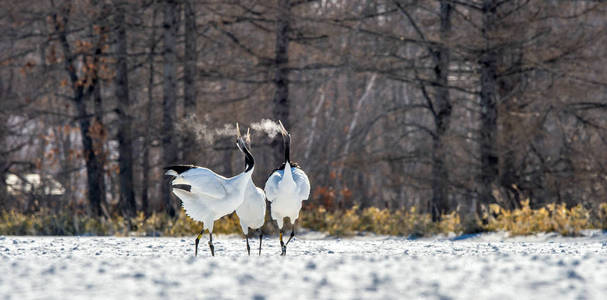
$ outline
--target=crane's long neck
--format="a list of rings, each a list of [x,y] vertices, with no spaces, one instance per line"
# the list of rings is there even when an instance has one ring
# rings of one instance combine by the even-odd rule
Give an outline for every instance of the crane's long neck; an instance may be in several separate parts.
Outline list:
[[[253,168],[252,166],[249,171],[246,171],[239,174],[235,176],[230,178],[229,181],[236,187],[240,190],[244,191],[245,190],[245,186],[251,182],[252,182],[252,178]]]
[[[254,159],[252,155],[246,147],[242,147],[242,150],[245,155],[245,172],[249,172],[253,170],[255,162],[254,163]]]
[[[290,163],[290,143],[291,143],[290,139],[290,135],[286,134],[288,135],[283,135],[283,140],[285,151],[285,162]]]

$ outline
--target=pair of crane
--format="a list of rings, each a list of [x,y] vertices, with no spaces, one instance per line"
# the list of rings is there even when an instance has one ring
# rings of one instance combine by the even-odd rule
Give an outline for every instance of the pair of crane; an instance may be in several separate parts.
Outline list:
[[[283,141],[285,153],[284,162],[272,172],[266,182],[264,190],[256,186],[251,178],[255,165],[255,160],[249,149],[250,141],[250,135],[248,131],[245,137],[241,136],[239,127],[237,123],[237,147],[245,155],[245,168],[243,172],[230,178],[219,175],[207,168],[190,165],[178,165],[167,167],[165,175],[173,177],[171,181],[172,191],[181,201],[187,215],[195,220],[203,222],[203,227],[195,242],[195,256],[197,256],[199,242],[205,230],[209,231],[209,246],[212,256],[214,256],[214,248],[212,236],[214,221],[235,211],[239,218],[241,227],[246,239],[247,252],[250,256],[250,248],[248,236],[251,232],[259,232],[259,256],[261,252],[261,247],[263,235],[261,228],[265,221],[266,205],[265,198],[271,203],[271,218],[277,222],[280,232],[281,256],[286,255],[286,247],[295,235],[295,224],[302,206],[302,201],[307,200],[310,192],[310,185],[307,175],[296,163],[290,161],[290,150],[291,136],[279,120],[280,131]],[[288,217],[292,227],[291,235],[287,241],[283,241],[284,217]]]

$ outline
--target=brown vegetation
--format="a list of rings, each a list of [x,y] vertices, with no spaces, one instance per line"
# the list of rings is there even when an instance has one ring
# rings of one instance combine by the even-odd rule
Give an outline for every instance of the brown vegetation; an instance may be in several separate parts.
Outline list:
[[[509,230],[516,234],[546,230],[572,234],[569,228],[606,227],[595,223],[577,224],[580,213],[583,220],[605,220],[600,205],[607,197],[607,82],[606,55],[607,4],[600,1],[395,0],[313,1],[304,0],[234,1],[160,0],[2,1],[0,5],[0,209],[8,215],[54,216],[78,227],[65,233],[83,232],[77,216],[88,216],[93,227],[116,223],[117,215],[126,219],[130,229],[142,215],[165,225],[180,220],[177,200],[171,197],[161,169],[169,163],[195,163],[229,176],[241,171],[242,161],[229,134],[215,134],[236,121],[247,127],[263,119],[281,119],[293,136],[292,154],[310,177],[313,193],[301,221],[306,226],[340,235],[365,230],[391,235],[466,230]],[[252,151],[258,164],[253,179],[260,187],[278,162],[281,143],[260,131],[253,131]],[[519,225],[526,222],[542,224],[539,229]],[[26,182],[34,173],[39,182]]]
[[[463,224],[457,211],[442,216],[439,222],[432,222],[430,214],[419,213],[416,208],[393,210],[372,207],[361,209],[356,206],[346,210],[327,211],[324,207],[309,207],[301,212],[299,226],[312,230],[327,233],[333,236],[349,236],[369,233],[410,237],[414,238],[439,234],[462,234],[480,227],[486,231],[506,231],[512,236],[549,232],[555,232],[568,236],[580,235],[584,229],[600,229],[607,230],[607,203],[600,204],[595,215],[580,205],[567,209],[564,204],[551,204],[538,209],[530,209],[528,200],[523,202],[522,208],[510,211],[493,204],[487,208],[482,220],[476,220],[477,224]],[[107,235],[130,236],[191,236],[200,229],[201,224],[186,216],[182,209],[174,218],[165,213],[154,213],[147,217],[142,213],[130,219],[117,215],[107,219],[100,219],[81,214],[68,213],[50,214],[45,210],[32,214],[25,214],[14,212],[3,212],[0,216],[0,235]],[[214,233],[227,234],[242,234],[237,215],[233,213],[216,221]],[[263,229],[265,235],[277,233],[273,226],[267,226]]]

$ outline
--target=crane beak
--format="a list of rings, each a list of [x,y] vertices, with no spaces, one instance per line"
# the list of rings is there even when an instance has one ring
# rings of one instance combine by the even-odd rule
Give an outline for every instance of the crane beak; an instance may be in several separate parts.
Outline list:
[[[246,136],[243,138],[241,134],[238,122],[237,121],[236,126],[237,139],[236,144],[237,146],[241,152],[244,152],[243,148],[246,148],[245,140]]]
[[[280,120],[279,119],[280,130],[281,136],[282,134],[283,142],[286,143],[290,143],[290,135]]]
[[[281,135],[286,136],[288,135],[288,131],[285,128],[281,121],[279,119],[280,131]]]
[[[250,148],[251,142],[250,128],[247,128],[247,132],[244,139],[247,144]]]

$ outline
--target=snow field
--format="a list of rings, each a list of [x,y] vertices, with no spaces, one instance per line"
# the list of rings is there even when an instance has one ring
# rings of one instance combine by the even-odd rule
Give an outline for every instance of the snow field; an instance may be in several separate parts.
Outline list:
[[[262,256],[246,256],[244,238],[217,235],[214,239],[216,257],[211,257],[205,240],[201,241],[198,258],[193,257],[195,238],[48,237],[0,237],[0,299],[279,299],[283,300],[302,299],[587,299],[607,299],[607,239],[605,235],[589,238],[505,239],[483,236],[457,241],[445,239],[418,240],[390,237],[361,237],[349,239],[313,239],[304,236],[291,242],[286,257],[280,257],[278,238],[264,238]],[[252,254],[257,252],[258,239],[251,239]]]

